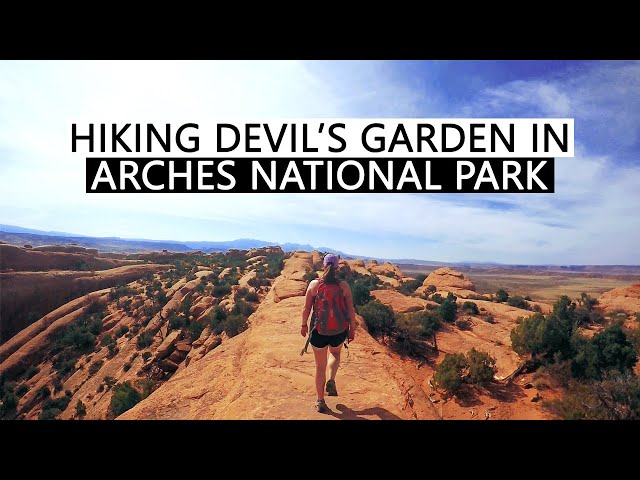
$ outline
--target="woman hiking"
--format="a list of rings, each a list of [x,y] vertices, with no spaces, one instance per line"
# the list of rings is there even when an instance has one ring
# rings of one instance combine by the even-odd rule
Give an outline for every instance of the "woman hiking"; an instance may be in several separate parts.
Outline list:
[[[313,308],[310,338],[309,342],[313,348],[316,368],[315,375],[315,382],[317,394],[316,410],[321,413],[326,412],[328,408],[324,399],[325,389],[328,396],[338,396],[335,380],[340,362],[341,348],[346,339],[353,341],[355,334],[355,312],[350,287],[346,282],[338,279],[336,275],[338,270],[339,258],[333,254],[327,254],[323,259],[324,272],[321,278],[312,280],[307,288],[305,305],[302,314],[301,336],[305,337],[308,333],[308,320],[310,312]],[[326,381],[326,370],[328,364],[331,377]]]

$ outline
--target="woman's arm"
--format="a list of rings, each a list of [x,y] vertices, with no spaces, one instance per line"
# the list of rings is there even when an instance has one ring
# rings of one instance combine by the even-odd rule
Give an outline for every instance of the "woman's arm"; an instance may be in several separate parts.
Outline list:
[[[313,299],[317,292],[318,280],[312,280],[309,285],[306,292],[305,303],[302,313],[301,332],[301,336],[306,336],[308,331],[308,320],[312,307],[313,303]]]

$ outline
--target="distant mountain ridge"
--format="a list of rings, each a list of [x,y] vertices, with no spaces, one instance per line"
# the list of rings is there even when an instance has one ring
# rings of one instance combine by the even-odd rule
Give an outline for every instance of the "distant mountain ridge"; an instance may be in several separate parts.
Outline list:
[[[73,234],[65,232],[45,231],[10,225],[0,224],[0,240],[9,243],[22,245],[27,244],[34,246],[56,244],[75,244],[89,248],[95,248],[102,252],[131,253],[138,253],[148,251],[167,250],[179,252],[200,251],[209,253],[214,252],[224,252],[230,249],[247,249],[278,245],[285,251],[303,250],[308,251],[316,250],[334,253],[347,257],[354,256],[326,247],[316,247],[306,244],[272,242],[254,239],[239,239],[227,241],[187,241],[183,242],[167,240],[131,239],[116,237],[96,237]]]

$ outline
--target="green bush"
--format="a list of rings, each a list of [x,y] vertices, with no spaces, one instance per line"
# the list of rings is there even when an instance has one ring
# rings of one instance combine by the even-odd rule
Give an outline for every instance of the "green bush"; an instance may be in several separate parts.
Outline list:
[[[101,339],[101,344],[102,346],[106,346],[110,345],[115,344],[115,339],[109,334],[105,334]]]
[[[70,401],[69,397],[66,396],[55,399],[48,398],[43,404],[43,408],[39,416],[39,420],[53,420],[57,418],[67,407]]]
[[[245,315],[239,314],[233,314],[228,316],[224,322],[224,330],[230,338],[244,331],[247,327],[247,319]]]
[[[55,377],[52,384],[54,391],[54,393],[61,391],[63,388],[63,384],[62,380],[58,377]]]
[[[83,419],[86,415],[86,407],[84,403],[80,400],[78,400],[75,407],[75,414],[76,418]]]
[[[129,328],[125,325],[121,325],[116,331],[115,334],[115,338],[118,338],[128,333],[129,332]]]
[[[465,313],[475,315],[479,314],[479,311],[476,303],[469,301],[465,301],[462,306],[462,309]]]
[[[427,296],[430,295],[434,294],[437,290],[437,288],[433,285],[431,284],[426,287],[424,292]]]
[[[468,372],[465,381],[469,383],[484,386],[486,386],[493,381],[495,374],[497,370],[496,365],[496,359],[490,356],[488,353],[472,348],[467,354]]]
[[[142,358],[145,363],[152,355],[151,352],[147,351],[146,351],[142,353]]]
[[[364,319],[370,333],[374,334],[389,335],[392,331],[395,324],[395,318],[393,310],[389,306],[385,305],[375,299],[374,301],[371,301],[359,308],[359,313]]]
[[[371,301],[371,297],[370,292],[371,290],[370,285],[364,282],[357,281],[351,286],[352,298],[355,307],[361,306]]]
[[[455,321],[455,325],[461,330],[470,330],[472,326],[471,322],[469,320],[465,319],[456,319]]]
[[[195,340],[199,338],[201,334],[205,327],[205,323],[193,321],[189,323],[188,329],[189,335],[192,340]]]
[[[509,294],[503,289],[499,289],[496,293],[495,298],[498,302],[503,303],[507,301],[509,297]]]
[[[15,391],[15,395],[19,398],[23,397],[29,390],[29,385],[26,383],[22,383],[21,385],[17,387]]]
[[[222,284],[224,285],[215,285],[212,291],[213,296],[218,297],[222,297],[227,295],[231,293],[231,286],[227,284]]]
[[[42,386],[38,391],[36,395],[36,399],[43,399],[48,397],[52,394],[51,393],[50,389],[46,386]]]
[[[561,418],[572,420],[640,420],[640,378],[630,374],[608,374],[601,380],[584,383],[570,381],[568,391],[562,398],[544,402],[546,407]]]
[[[103,360],[97,360],[90,365],[88,370],[90,375],[94,375],[96,373],[100,370],[104,363]]]
[[[25,377],[27,380],[30,379],[38,373],[40,372],[40,368],[38,366],[32,365],[26,370]]]
[[[178,330],[183,328],[186,326],[187,322],[185,317],[178,315],[173,311],[168,320],[168,332],[174,330]]]
[[[437,310],[438,315],[445,321],[450,323],[454,321],[456,317],[457,305],[454,299],[453,302],[449,297],[440,304]]]
[[[514,307],[524,309],[529,309],[529,304],[523,297],[519,296],[515,296],[508,298],[506,301],[507,304]]]
[[[303,280],[307,282],[310,282],[318,277],[317,273],[314,271],[310,271],[312,272],[308,272],[303,276]]]
[[[251,302],[257,302],[259,301],[259,297],[257,293],[255,292],[250,292],[246,294],[245,299],[246,301]]]
[[[590,339],[576,336],[572,339],[576,352],[571,369],[575,377],[581,378],[600,379],[609,369],[622,373],[632,370],[637,361],[637,355],[633,346],[622,329],[621,325],[616,323],[610,326]]]
[[[110,411],[114,416],[118,416],[130,409],[142,400],[140,393],[128,382],[126,382],[115,385],[110,405]]]
[[[145,331],[140,334],[137,338],[137,346],[140,350],[141,349],[147,348],[152,345],[153,341],[153,335],[151,332]]]
[[[442,323],[439,317],[436,313],[424,311],[420,311],[415,314],[414,320],[418,322],[422,328],[422,336],[432,336],[442,327]]]
[[[132,365],[130,362],[127,362],[123,364],[123,371],[125,372],[129,371]]]
[[[237,301],[237,300],[245,298],[246,296],[249,292],[247,288],[246,287],[242,287],[235,292],[234,296],[234,300]]]
[[[414,279],[403,283],[398,287],[398,291],[406,295],[410,295],[414,293],[423,283],[426,277],[424,274],[418,274]]]
[[[394,342],[393,346],[397,349],[411,356],[417,356],[422,354],[424,350],[424,345],[422,339],[423,330],[421,324],[408,314],[401,314],[396,317],[395,328]]]
[[[434,376],[434,380],[437,386],[442,388],[452,394],[457,393],[462,385],[463,381],[463,371],[467,366],[467,362],[464,355],[461,353],[448,354],[447,352],[444,359],[436,368]]]

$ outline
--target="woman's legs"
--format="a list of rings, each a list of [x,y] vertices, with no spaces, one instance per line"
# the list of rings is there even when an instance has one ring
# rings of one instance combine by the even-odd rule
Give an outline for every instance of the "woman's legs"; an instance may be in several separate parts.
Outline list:
[[[330,374],[330,379],[335,381],[335,379],[340,363],[340,359],[342,344],[336,347],[329,346],[329,354],[328,363]]]
[[[324,391],[326,378],[327,358],[327,347],[319,348],[312,346],[314,352],[316,368],[315,379],[317,395],[317,400],[324,400]]]

